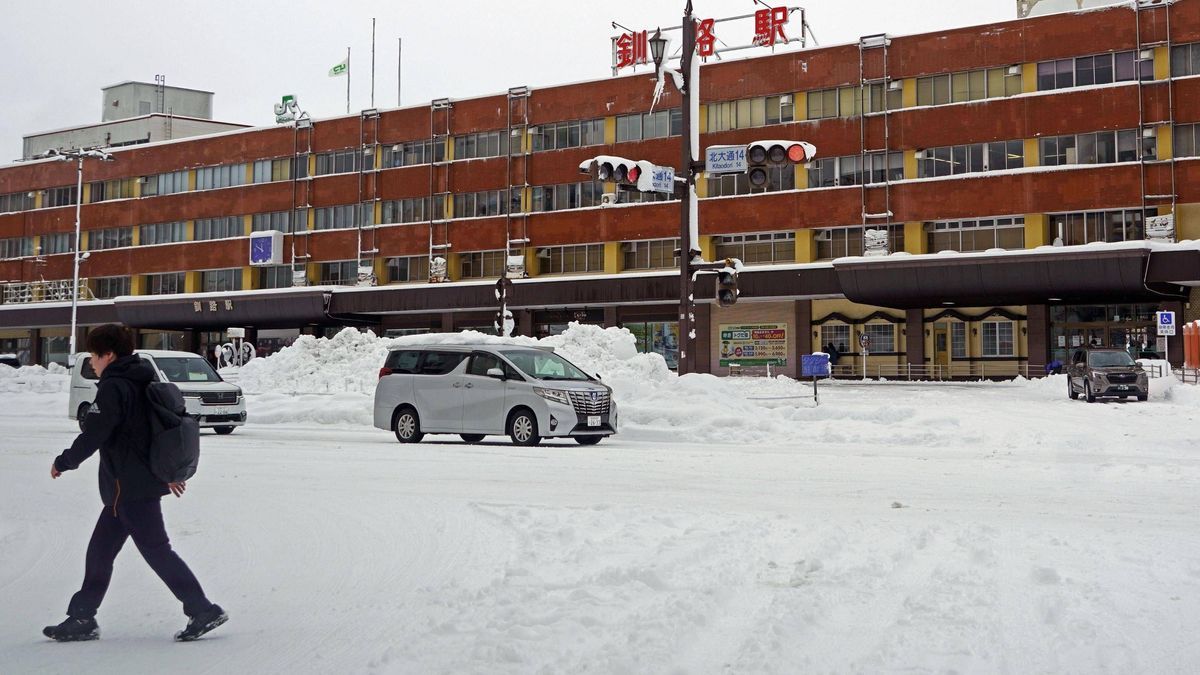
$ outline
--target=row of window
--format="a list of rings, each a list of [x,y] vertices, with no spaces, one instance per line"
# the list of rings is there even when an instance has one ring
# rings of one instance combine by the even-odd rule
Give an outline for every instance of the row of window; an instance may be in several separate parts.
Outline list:
[[[971,70],[917,78],[916,92],[918,106],[932,106],[986,99],[1011,96],[1022,93],[1022,78],[1020,66],[1006,67]]]
[[[18,237],[12,238],[0,239],[0,259],[4,259],[33,256],[33,241],[32,237]]]
[[[792,94],[750,98],[711,104],[707,105],[707,130],[711,132],[758,127],[777,124],[794,122],[794,106]]]
[[[838,117],[847,117],[869,113],[875,113],[903,108],[902,99],[903,95],[900,81],[885,82],[863,86],[848,86],[808,92],[807,99],[807,120]]]
[[[1154,61],[1152,56],[1142,59],[1137,51],[1125,51],[1041,62],[1037,63],[1037,82],[1039,91],[1045,91],[1076,87],[1139,80],[1152,80],[1154,76]]]
[[[980,352],[983,357],[1003,358],[1017,356],[1016,321],[997,319],[981,321],[980,326]],[[897,324],[882,322],[862,324],[860,332],[870,336],[871,353],[896,353]],[[820,342],[823,347],[832,344],[840,353],[849,353],[858,342],[851,339],[851,325],[839,322],[829,322],[821,325]],[[967,324],[960,321],[950,322],[950,343],[951,359],[968,359],[967,338]]]
[[[809,188],[873,184],[904,179],[903,152],[876,152],[865,155],[857,155],[829,158],[820,158],[809,164],[808,175]]]
[[[1017,250],[1025,248],[1025,217],[1000,218],[936,222],[926,223],[924,227],[927,239],[928,251],[933,252],[948,250],[963,252],[982,251],[997,249]]]
[[[1157,155],[1157,140],[1155,136],[1142,136],[1135,130],[1120,130],[1050,137],[1039,139],[1042,166],[1052,166],[1082,164],[1098,164],[1137,161],[1140,155],[1146,159],[1155,159]]]
[[[1022,168],[1024,164],[1024,142],[1019,140],[930,148],[917,154],[918,178],[941,177],[969,173]]]

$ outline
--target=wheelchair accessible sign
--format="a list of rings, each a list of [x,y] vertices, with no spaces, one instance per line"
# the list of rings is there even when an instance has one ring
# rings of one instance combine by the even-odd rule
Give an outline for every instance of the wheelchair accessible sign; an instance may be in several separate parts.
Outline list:
[[[1156,313],[1157,335],[1168,337],[1176,335],[1175,311],[1160,311]]]

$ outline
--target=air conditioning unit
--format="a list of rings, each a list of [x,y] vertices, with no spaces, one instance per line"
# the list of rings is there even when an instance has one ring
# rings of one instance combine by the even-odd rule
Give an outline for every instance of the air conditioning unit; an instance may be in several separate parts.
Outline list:
[[[613,205],[617,203],[617,193],[603,193],[601,199],[601,206],[609,205]]]
[[[1022,75],[1023,69],[1020,64],[1010,66],[1007,70],[1007,74],[1011,76]]]
[[[927,156],[927,150],[916,150],[913,156],[917,159],[925,159]]]
[[[551,258],[551,254],[550,249],[546,248],[537,249],[536,257],[542,259],[547,259]]]
[[[138,178],[137,179],[136,183],[141,184],[145,184],[148,182],[148,178],[146,176],[142,176]]]
[[[899,91],[903,89],[903,82],[899,80],[893,80],[888,82],[888,91]]]
[[[1148,61],[1153,60],[1154,56],[1154,49],[1144,49],[1139,52],[1139,59],[1143,61]]]
[[[821,230],[816,233],[814,237],[814,241],[819,242],[830,242],[832,239],[832,234],[830,230]]]
[[[396,153],[397,152],[401,152],[403,148],[403,144],[394,144],[391,148],[392,152]]]
[[[631,253],[635,252],[636,248],[636,242],[623,242],[621,245],[621,249],[623,253]]]
[[[1157,134],[1156,130],[1151,127],[1147,127],[1142,130],[1142,138],[1155,138]]]
[[[780,100],[781,104],[788,104],[792,103],[792,94],[780,95]]]

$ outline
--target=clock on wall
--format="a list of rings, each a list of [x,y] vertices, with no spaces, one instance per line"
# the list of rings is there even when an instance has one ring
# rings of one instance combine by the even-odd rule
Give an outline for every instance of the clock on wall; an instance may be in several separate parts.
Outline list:
[[[278,231],[263,231],[251,233],[249,243],[249,264],[255,266],[278,265],[282,263],[282,245],[283,233]]]

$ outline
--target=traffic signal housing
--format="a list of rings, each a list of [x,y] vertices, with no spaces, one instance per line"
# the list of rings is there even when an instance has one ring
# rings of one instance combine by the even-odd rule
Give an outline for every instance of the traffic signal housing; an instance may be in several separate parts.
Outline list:
[[[616,156],[601,155],[583,162],[579,166],[580,172],[591,176],[593,180],[604,182],[613,182],[620,186],[641,191],[650,191],[651,187],[650,175],[654,167],[653,163],[643,160],[638,161]]]
[[[737,267],[741,266],[731,259],[726,259],[725,266],[717,271],[716,280],[716,298],[720,307],[727,307],[735,305],[739,294],[738,285],[738,274]]]
[[[769,184],[770,169],[782,166],[792,166],[812,161],[816,156],[816,148],[812,144],[802,141],[780,140],[763,140],[748,144],[746,150],[747,177],[752,188],[764,188]]]

